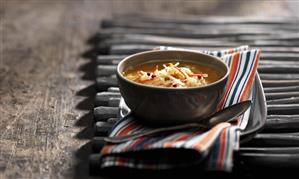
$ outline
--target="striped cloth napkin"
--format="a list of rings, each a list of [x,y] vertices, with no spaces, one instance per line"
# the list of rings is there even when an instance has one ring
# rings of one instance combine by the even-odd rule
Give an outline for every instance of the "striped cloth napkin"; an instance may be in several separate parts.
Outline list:
[[[207,170],[227,171],[231,171],[233,167],[233,152],[239,149],[239,142],[240,130],[245,129],[249,118],[250,109],[246,113],[239,117],[236,123],[233,124],[225,122],[219,124],[207,131],[192,130],[177,132],[154,136],[145,136],[134,140],[119,144],[111,144],[107,143],[101,150],[101,168],[114,167],[125,167],[141,169],[168,169],[185,166],[195,165],[199,164]],[[256,49],[248,50],[248,46],[241,46],[241,47],[219,51],[201,51],[204,53],[222,58],[227,63],[230,68],[230,72],[225,92],[219,105],[220,109],[251,98],[251,90],[256,73],[260,54],[260,50]],[[127,115],[121,119],[115,124],[110,133],[109,137],[119,136],[123,136],[137,132],[151,130],[153,129],[139,123],[132,115]],[[156,50],[169,50],[178,48],[166,47],[160,47]]]

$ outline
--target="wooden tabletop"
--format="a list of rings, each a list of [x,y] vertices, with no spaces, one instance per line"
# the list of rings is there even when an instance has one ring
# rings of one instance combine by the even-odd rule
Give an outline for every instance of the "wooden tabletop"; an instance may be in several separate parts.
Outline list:
[[[91,152],[90,140],[94,133],[92,117],[92,112],[96,91],[93,85],[95,77],[94,71],[97,61],[92,62],[83,55],[91,47],[86,43],[87,39],[99,29],[99,22],[104,18],[111,16],[111,3],[107,1],[55,1],[55,4],[50,1],[31,1],[27,3],[15,0],[7,2],[3,0],[0,4],[1,41],[0,78],[0,178],[90,178],[88,168],[88,157]],[[123,6],[120,2],[117,7]]]
[[[47,1],[40,2],[34,1],[27,4],[20,1],[5,2],[4,7],[1,11],[1,31],[1,36],[0,85],[0,165],[0,178],[67,178],[88,176],[88,165],[85,161],[90,151],[88,140],[93,134],[91,125],[92,115],[88,112],[92,109],[93,103],[91,96],[95,93],[94,88],[90,86],[94,82],[93,78],[82,73],[90,68],[89,60],[82,58],[81,54],[89,48],[85,41],[99,28],[100,19],[110,14],[104,9],[100,11],[97,9],[107,2],[99,2],[85,3],[81,2],[73,3],[51,3]]]

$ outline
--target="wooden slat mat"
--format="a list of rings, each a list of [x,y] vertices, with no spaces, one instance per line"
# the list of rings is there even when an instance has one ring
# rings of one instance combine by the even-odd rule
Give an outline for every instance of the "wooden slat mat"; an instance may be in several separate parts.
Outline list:
[[[95,72],[96,76],[96,87],[98,91],[95,97],[94,120],[95,118],[95,137],[93,140],[93,149],[94,153],[90,155],[90,169],[92,173],[97,173],[99,169],[97,160],[100,156],[98,153],[103,145],[103,141],[101,137],[105,136],[113,124],[117,120],[118,104],[121,97],[117,85],[115,73],[117,63],[127,55],[138,52],[151,49],[156,46],[161,45],[194,49],[202,49],[215,50],[247,44],[254,48],[262,48],[262,53],[260,63],[258,69],[264,88],[268,106],[268,114],[266,123],[263,131],[257,135],[249,142],[241,146],[240,152],[236,155],[234,172],[243,175],[244,167],[247,173],[263,168],[271,168],[284,167],[287,169],[299,167],[299,32],[299,22],[295,19],[270,19],[266,20],[245,18],[212,18],[184,19],[176,20],[129,18],[125,18],[110,20],[105,20],[102,24],[102,28],[90,41],[94,48],[94,52],[93,57],[97,64]]]

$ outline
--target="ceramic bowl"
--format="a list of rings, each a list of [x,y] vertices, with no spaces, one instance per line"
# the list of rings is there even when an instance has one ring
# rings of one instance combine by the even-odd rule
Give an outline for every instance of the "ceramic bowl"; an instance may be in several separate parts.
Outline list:
[[[229,72],[228,66],[219,58],[198,52],[183,50],[167,50],[163,51],[148,51],[135,54],[127,57],[118,64],[117,71],[117,77],[121,94],[123,97],[125,102],[137,119],[148,124],[161,126],[164,125],[174,125],[193,122],[201,122],[215,112],[225,89]],[[123,72],[130,67],[151,61],[168,61],[171,59],[179,59],[176,61],[185,61],[208,66],[216,70],[220,74],[221,78],[217,81],[201,87],[183,88],[171,88],[150,86],[141,84],[128,80],[123,76]]]

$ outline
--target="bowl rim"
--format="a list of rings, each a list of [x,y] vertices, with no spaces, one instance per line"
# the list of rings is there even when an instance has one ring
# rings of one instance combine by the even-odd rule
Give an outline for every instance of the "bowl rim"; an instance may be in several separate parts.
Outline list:
[[[218,57],[217,57],[200,52],[199,52],[192,50],[183,50],[180,49],[176,50],[153,50],[145,51],[133,54],[126,57],[118,63],[117,68],[117,76],[123,80],[135,86],[146,88],[154,90],[162,90],[181,91],[186,91],[203,89],[212,88],[210,87],[216,86],[224,81],[228,76],[230,71],[228,65],[222,60]],[[224,65],[226,69],[226,72],[224,76],[218,80],[212,83],[202,86],[197,87],[179,88],[175,88],[165,87],[146,85],[142,84],[129,80],[123,76],[123,75],[120,71],[120,69],[123,63],[129,59],[140,55],[151,53],[162,53],[165,52],[185,52],[197,54],[210,57],[216,59],[216,60]],[[180,60],[183,61],[185,60]]]

